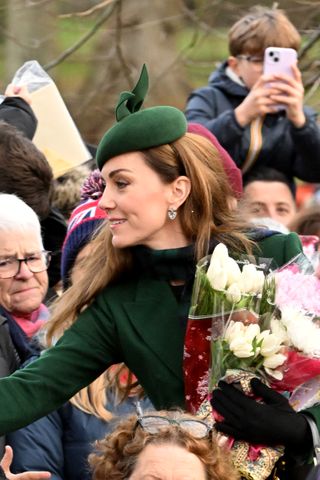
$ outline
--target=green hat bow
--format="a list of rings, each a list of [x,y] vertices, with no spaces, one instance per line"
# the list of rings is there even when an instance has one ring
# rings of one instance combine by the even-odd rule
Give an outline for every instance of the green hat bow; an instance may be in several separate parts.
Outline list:
[[[125,117],[135,112],[139,111],[143,103],[148,90],[149,84],[148,72],[144,63],[138,82],[131,92],[124,91],[120,95],[119,101],[116,110],[116,118],[117,122],[121,121]]]
[[[170,106],[157,106],[141,110],[149,85],[149,80],[146,65],[143,65],[139,79],[136,85],[131,92],[125,91],[121,93],[116,108],[116,122],[104,135],[98,146],[96,160],[98,166],[101,170],[106,161],[114,157],[128,152],[139,151],[173,142],[185,134],[187,129],[187,123],[183,113],[179,110]]]

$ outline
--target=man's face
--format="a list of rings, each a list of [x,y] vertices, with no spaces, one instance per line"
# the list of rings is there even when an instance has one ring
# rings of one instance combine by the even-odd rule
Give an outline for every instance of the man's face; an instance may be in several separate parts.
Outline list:
[[[229,57],[228,63],[230,67],[243,82],[249,90],[250,90],[260,77],[263,72],[263,55],[257,55],[243,54],[236,57]]]
[[[244,187],[244,206],[246,214],[249,218],[263,217],[267,217],[271,218],[285,226],[287,226],[292,220],[296,212],[296,205],[290,190],[288,186],[284,183],[276,181],[253,181]]]

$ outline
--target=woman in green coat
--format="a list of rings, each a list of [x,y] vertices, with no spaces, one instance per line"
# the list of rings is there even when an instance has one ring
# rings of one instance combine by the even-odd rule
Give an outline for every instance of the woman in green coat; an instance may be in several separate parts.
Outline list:
[[[136,376],[157,410],[184,406],[184,390],[182,364],[184,337],[196,262],[211,251],[218,242],[224,242],[233,253],[253,252],[260,256],[272,258],[280,266],[302,250],[296,234],[254,237],[225,200],[233,195],[217,151],[207,139],[186,132],[186,122],[182,113],[175,108],[162,106],[140,110],[147,88],[147,75],[145,67],[133,92],[123,92],[116,110],[117,123],[102,137],[97,154],[97,162],[106,186],[99,205],[107,212],[108,220],[99,230],[93,242],[93,250],[85,267],[85,274],[56,302],[52,324],[69,322],[70,327],[54,346],[28,367],[0,381],[0,434],[21,427],[54,410],[95,379],[112,364],[124,362]],[[307,454],[311,447],[311,436],[308,423],[304,415],[274,404],[268,408],[270,429],[279,432],[272,440]],[[265,443],[265,412],[257,408],[255,412],[255,426],[261,424],[259,443]],[[310,413],[317,420],[320,416],[316,407]],[[0,270],[5,269],[6,263],[2,262]],[[276,423],[281,416],[281,427]]]

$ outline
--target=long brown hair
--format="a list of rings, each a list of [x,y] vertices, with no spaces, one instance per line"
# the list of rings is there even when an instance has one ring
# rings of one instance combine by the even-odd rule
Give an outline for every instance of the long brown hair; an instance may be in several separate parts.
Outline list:
[[[180,207],[178,212],[182,227],[187,237],[195,244],[196,261],[208,254],[210,239],[214,236],[217,241],[225,243],[233,252],[251,252],[252,243],[244,233],[247,227],[230,206],[227,200],[233,194],[225,172],[218,152],[208,139],[197,135],[188,133],[170,145],[164,145],[143,151],[143,155],[147,164],[156,171],[165,183],[170,183],[180,175],[185,175],[191,179],[191,191],[185,202]],[[64,330],[73,324],[78,316],[95,298],[107,285],[116,281],[126,272],[130,272],[132,268],[132,255],[130,247],[121,249],[114,248],[111,241],[111,234],[106,220],[99,228],[92,242],[92,251],[86,262],[81,278],[64,293],[55,303],[51,320],[47,327],[47,337],[49,344],[62,334]]]
[[[164,183],[171,183],[182,174],[191,179],[191,191],[184,204],[180,206],[178,214],[186,237],[195,244],[196,261],[208,253],[210,239],[214,236],[216,240],[224,243],[234,252],[251,252],[251,243],[244,234],[245,226],[227,201],[233,193],[222,165],[222,161],[216,148],[206,138],[189,133],[171,144],[142,151],[145,161],[150,168],[157,172]],[[106,286],[120,278],[123,273],[131,271],[132,257],[130,248],[117,249],[112,246],[110,232],[105,221],[99,228],[92,242],[92,251],[84,266],[83,274],[79,280],[67,290],[53,306],[52,320],[47,324],[47,341],[50,346],[63,334],[64,330],[73,324],[78,316]],[[122,366],[118,373],[110,375],[110,371],[105,372],[89,386],[79,392],[71,401],[79,408],[109,421],[112,415],[105,407],[105,388],[112,387],[121,401],[127,397],[132,387],[130,372],[128,370],[128,385],[120,384],[119,377],[126,367]],[[141,387],[135,392],[142,395]]]

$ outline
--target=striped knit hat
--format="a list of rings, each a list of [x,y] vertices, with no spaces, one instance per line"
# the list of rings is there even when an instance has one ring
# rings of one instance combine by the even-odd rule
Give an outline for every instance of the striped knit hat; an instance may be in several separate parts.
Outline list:
[[[90,240],[94,232],[106,217],[106,213],[98,207],[99,199],[95,199],[89,198],[74,209],[69,220],[67,232],[62,248],[61,269],[61,276],[63,283],[63,287],[66,288],[69,286],[69,278],[70,272],[74,264],[76,257],[80,251]]]

